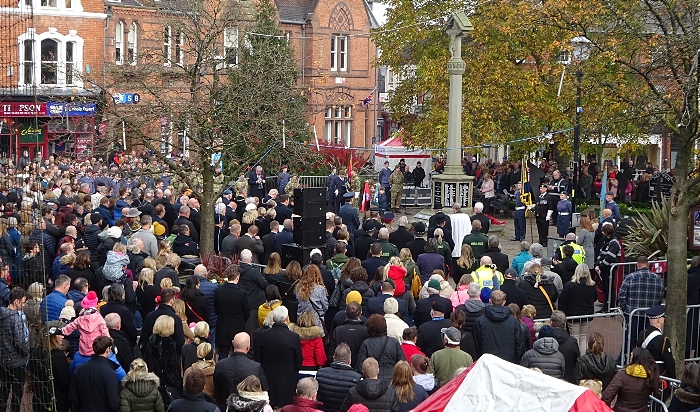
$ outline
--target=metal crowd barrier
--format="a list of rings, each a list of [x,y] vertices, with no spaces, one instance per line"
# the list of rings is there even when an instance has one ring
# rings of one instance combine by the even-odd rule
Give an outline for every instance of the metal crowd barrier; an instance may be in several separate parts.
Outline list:
[[[649,400],[648,411],[651,412],[668,412],[668,410],[664,402],[656,398],[652,395],[649,396]]]

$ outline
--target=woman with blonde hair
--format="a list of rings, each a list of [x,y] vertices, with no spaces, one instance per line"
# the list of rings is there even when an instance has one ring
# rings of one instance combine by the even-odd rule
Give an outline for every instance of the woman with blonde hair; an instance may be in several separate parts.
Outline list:
[[[345,243],[346,247],[346,252],[345,254],[349,257],[355,257],[354,248],[350,241],[350,235],[347,229],[341,229],[336,232],[335,238],[340,242],[341,241]]]
[[[163,397],[164,404],[169,405],[171,401],[179,397],[182,386],[182,380],[180,370],[180,364],[177,353],[176,343],[173,338],[174,330],[174,319],[167,315],[161,315],[156,320],[153,326],[152,334],[149,338],[144,351],[144,358],[149,370],[153,371],[158,377],[162,384],[161,388],[167,388],[160,393]]]
[[[131,363],[130,368],[126,376],[122,381],[123,387],[120,394],[121,402],[121,411],[146,411],[165,412],[165,407],[161,395],[159,391],[160,381],[159,377],[153,373],[149,371],[146,363],[142,358],[137,358]]]
[[[183,331],[185,338],[190,340],[194,340],[195,336],[192,330],[187,323],[186,318],[186,307],[185,302],[177,298],[173,300],[173,304],[172,306],[175,313],[180,319],[182,323]]]
[[[521,281],[519,287],[526,292],[529,303],[535,307],[537,313],[540,318],[549,318],[554,310],[554,304],[558,298],[558,292],[555,285],[553,276],[544,274],[542,267],[538,263],[534,263],[528,268]]]
[[[201,343],[209,343],[210,328],[208,322],[201,321],[196,323],[193,329],[194,339],[183,346],[181,351],[182,369],[183,371],[187,369],[200,359],[213,359],[213,353],[207,353],[200,358],[198,352],[198,348]]]
[[[591,315],[595,313],[594,305],[598,298],[598,291],[595,283],[591,277],[590,268],[584,263],[577,265],[571,280],[565,284],[558,301],[558,309],[562,311],[568,316],[578,316]],[[588,333],[589,320],[585,320],[570,321],[571,335],[577,338],[579,343],[580,353],[584,352],[587,346],[586,342]]]
[[[455,271],[454,278],[462,276],[466,274],[470,274],[476,270],[480,266],[480,262],[475,257],[472,250],[471,246],[467,244],[463,244],[461,248],[460,256],[455,267]]]
[[[154,310],[156,305],[156,300],[159,295],[162,288],[158,287],[153,284],[154,278],[154,270],[150,268],[144,267],[141,271],[139,276],[138,285],[136,289],[136,295],[140,304],[139,310],[144,320],[146,315]],[[152,262],[154,260],[149,258]]]
[[[389,262],[384,268],[384,279],[391,279],[394,283],[395,286],[393,296],[395,297],[399,297],[403,296],[407,289],[404,283],[404,280],[406,277],[407,272],[403,265],[399,256],[392,256],[389,261]]]
[[[449,298],[452,303],[453,309],[469,300],[468,289],[468,285],[473,281],[471,274],[466,274],[461,277],[457,286],[457,290],[454,291]]]
[[[202,371],[205,377],[205,385],[203,391],[210,398],[215,399],[216,394],[213,377],[215,369],[215,362],[212,355],[213,353],[211,344],[207,342],[202,342],[196,346],[196,354],[197,360],[189,367],[184,372],[183,377],[183,381],[187,381],[187,377],[192,371],[197,369]]]
[[[29,297],[25,303],[23,310],[26,317],[29,335],[30,348],[33,348],[40,343],[39,340],[41,333],[42,324],[40,306],[41,302],[45,296],[45,290],[43,284],[35,282],[28,286],[27,292]]]
[[[586,379],[593,379],[602,382],[602,389],[606,388],[613,378],[617,371],[615,360],[605,352],[603,335],[597,332],[591,332],[587,339],[587,349],[583,355],[579,357],[576,363],[573,378],[575,382]]]
[[[318,369],[325,366],[327,359],[322,338],[324,334],[324,329],[316,323],[316,315],[310,311],[304,311],[298,316],[297,323],[290,323],[288,329],[298,334],[301,341],[302,353],[302,363],[299,375],[309,375],[313,376]]]
[[[406,289],[410,291],[414,275],[420,275],[417,265],[416,265],[411,252],[409,248],[402,248],[399,253],[399,257],[402,264],[406,270],[406,277],[404,278],[404,282]]]
[[[304,311],[309,311],[313,313],[316,319],[317,326],[321,326],[326,312],[328,308],[328,303],[327,292],[321,274],[320,269],[315,265],[308,265],[301,278],[294,289],[298,303],[297,316],[301,315]]]
[[[536,340],[535,325],[534,318],[535,320],[537,315],[536,310],[534,306],[529,304],[525,304],[521,311],[521,322],[526,325],[529,331],[530,335],[530,342],[534,342]]]
[[[269,396],[267,392],[262,389],[262,385],[258,377],[254,375],[250,375],[238,384],[236,388],[236,393],[232,393],[227,400],[222,400],[226,405],[226,412],[273,412],[272,408],[269,404]]]
[[[412,410],[422,402],[429,397],[423,386],[416,384],[411,367],[407,361],[402,360],[396,363],[393,369],[391,384],[394,388],[399,404],[398,412],[408,412]]]
[[[276,252],[272,252],[268,258],[267,264],[263,270],[263,274],[267,276],[268,275],[279,275],[283,272],[280,254]]]
[[[452,248],[448,242],[444,238],[444,232],[442,228],[439,227],[434,229],[434,237],[437,241],[438,247],[438,254],[442,255],[445,260],[447,273],[449,278],[450,265],[449,262],[453,261],[452,260]]]

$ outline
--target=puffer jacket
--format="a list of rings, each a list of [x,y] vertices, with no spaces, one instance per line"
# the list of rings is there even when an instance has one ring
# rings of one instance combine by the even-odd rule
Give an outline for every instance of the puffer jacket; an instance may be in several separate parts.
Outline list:
[[[88,249],[91,255],[91,260],[96,263],[99,259],[99,255],[98,248],[101,242],[101,241],[98,235],[103,231],[97,225],[91,224],[85,227],[83,234],[83,240],[85,245]]]
[[[399,403],[393,386],[390,386],[390,382],[386,380],[374,379],[366,379],[359,382],[355,387],[351,388],[340,410],[342,412],[346,412],[351,405],[359,403],[365,406],[372,412],[393,412],[399,410]]]
[[[319,386],[318,390],[317,399],[324,404],[319,408],[324,411],[334,412],[339,410],[349,391],[362,379],[362,375],[354,370],[349,364],[338,362],[334,362],[328,367],[322,368],[317,372],[316,377]]]
[[[372,337],[365,340],[360,347],[356,364],[358,371],[361,371],[362,363],[369,357],[375,358],[379,364],[379,380],[391,381],[394,365],[401,360],[406,360],[404,351],[396,339],[386,336],[380,337]],[[379,357],[386,342],[386,345],[383,354]]]
[[[40,307],[40,311],[42,319],[42,323],[52,320],[58,320],[61,312],[64,307],[67,300],[67,296],[59,291],[55,290],[41,301]]]
[[[584,379],[596,379],[601,381],[603,390],[607,387],[613,378],[617,371],[617,367],[613,358],[606,354],[600,355],[587,351],[584,355],[578,358],[573,375],[574,383]]]
[[[4,336],[0,341],[0,353],[3,353],[0,357],[0,366],[9,369],[20,367],[26,365],[28,360],[30,348],[29,347],[29,337],[25,325],[26,319],[22,312],[10,309],[6,307],[0,307],[0,332]]]
[[[324,332],[322,327],[317,326],[305,327],[301,327],[291,322],[288,327],[292,331],[298,334],[301,341],[302,355],[302,367],[315,368],[325,366],[327,359],[322,338]]]
[[[404,279],[406,275],[406,269],[400,266],[395,266],[393,265],[389,267],[388,274],[388,278],[392,279],[395,284],[395,288],[393,296],[398,297],[402,296],[406,290],[406,286],[404,283]]]
[[[92,343],[98,336],[105,336],[109,337],[109,332],[104,319],[93,307],[89,309],[85,309],[81,315],[62,329],[64,336],[70,335],[76,330],[80,331],[79,351],[82,356],[91,356],[95,353],[92,348]]]
[[[120,412],[164,412],[165,408],[158,387],[160,384],[160,380],[155,374],[148,372],[138,372],[134,374],[133,379],[127,375],[123,381],[123,388],[120,395]]]
[[[106,261],[102,269],[103,275],[106,281],[121,283],[126,277],[123,267],[128,266],[129,262],[128,256],[119,252],[108,250],[106,257]]]
[[[463,305],[459,305],[456,309],[461,310],[465,313],[466,317],[465,324],[461,327],[465,331],[472,332],[476,320],[484,314],[485,304],[480,300],[467,300]]]
[[[559,379],[563,378],[565,370],[565,363],[563,355],[558,350],[559,344],[553,337],[543,337],[534,342],[533,348],[524,354],[521,361],[521,365],[528,368],[538,368],[546,375],[554,377]]]
[[[362,305],[361,303],[363,314],[366,315],[367,313],[367,306],[369,299],[375,296],[374,291],[370,287],[367,282],[363,281],[355,281],[350,287],[345,289],[342,296],[340,304],[340,308],[345,310],[347,294],[353,291],[357,291],[361,294],[362,298]]]
[[[265,412],[272,411],[272,409],[269,405],[269,398],[266,391],[254,393],[243,392],[238,395],[232,393],[226,401],[227,412]]]
[[[536,278],[534,275],[528,273],[523,276],[523,281],[520,282],[519,287],[526,292],[529,304],[533,305],[535,307],[538,318],[542,319],[551,317],[552,311],[552,306],[550,306],[550,300],[553,306],[558,298],[558,292],[554,284],[554,277],[543,274],[536,288],[535,286]],[[547,300],[539,286],[543,286],[542,287],[549,297],[549,301]]]
[[[617,372],[608,386],[602,393],[602,400],[609,406],[617,396],[615,404],[615,412],[646,412],[648,409],[649,395],[651,395],[652,391],[648,382],[648,374],[642,365],[636,364],[630,364],[623,370]]]
[[[11,290],[10,289],[7,283],[7,279],[0,279],[0,307],[6,307],[9,303],[9,298]]]

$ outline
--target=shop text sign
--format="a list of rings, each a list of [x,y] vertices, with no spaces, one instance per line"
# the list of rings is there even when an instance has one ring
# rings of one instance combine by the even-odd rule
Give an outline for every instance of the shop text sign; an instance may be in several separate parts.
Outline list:
[[[95,114],[96,110],[96,103],[47,103],[46,108],[46,115],[51,116],[65,116],[69,117],[80,116],[91,116]]]
[[[24,117],[45,116],[46,114],[47,107],[46,103],[20,102],[15,102],[13,103],[0,103],[0,116]]]

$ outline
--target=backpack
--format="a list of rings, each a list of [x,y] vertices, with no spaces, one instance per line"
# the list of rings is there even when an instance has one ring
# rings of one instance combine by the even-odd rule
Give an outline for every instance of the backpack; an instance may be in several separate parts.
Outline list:
[[[344,266],[344,264],[340,264],[336,265],[336,264],[329,260],[327,263],[327,268],[331,273],[336,284],[337,284],[341,276],[342,269]]]

